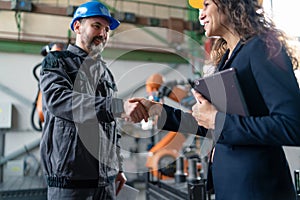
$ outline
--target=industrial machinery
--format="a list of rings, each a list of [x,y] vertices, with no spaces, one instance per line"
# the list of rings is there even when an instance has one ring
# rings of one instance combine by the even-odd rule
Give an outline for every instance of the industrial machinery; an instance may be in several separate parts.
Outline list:
[[[20,170],[22,174],[18,176],[10,176],[7,180],[3,182],[0,180],[0,199],[15,200],[21,199],[26,200],[38,200],[47,199],[47,185],[44,177],[40,175],[40,171],[41,165],[39,161],[36,157],[31,151],[39,147],[40,141],[38,139],[18,150],[9,154],[4,157],[0,157],[0,168],[9,161],[14,159],[24,154],[25,155],[22,162],[16,161],[16,166],[12,165],[11,170],[12,172],[20,166]],[[36,97],[34,101],[31,116],[31,123],[33,128],[37,131],[42,131],[42,124],[44,121],[44,117],[42,111],[42,96],[39,87],[39,83]],[[56,43],[51,43],[45,46],[41,49],[41,55],[45,56],[51,51],[57,50],[61,50],[65,49],[65,44],[58,42],[54,42]],[[33,74],[38,83],[39,82],[39,74],[38,72],[41,66],[41,63],[39,63],[33,67]],[[0,172],[0,178],[2,180],[1,173],[3,172]],[[4,148],[4,145],[0,146]]]
[[[164,137],[156,143],[153,146],[149,151],[146,164],[149,170],[147,178],[146,197],[147,200],[158,199],[188,199],[203,200],[210,199],[209,195],[206,192],[205,182],[206,184],[205,170],[207,170],[207,157],[202,157],[201,159],[199,152],[201,148],[201,138],[193,135],[184,134],[177,132],[168,132],[165,137]],[[148,94],[148,98],[157,101],[163,101],[163,97],[167,97],[189,109],[196,102],[190,92],[192,81],[178,81],[164,82],[161,74],[155,74],[150,76],[146,82],[146,89]],[[153,123],[152,128],[155,129],[155,118]]]
[[[33,74],[38,83],[38,89],[36,97],[34,101],[32,110],[31,115],[31,123],[34,130],[38,131],[42,131],[42,123],[44,122],[44,118],[42,110],[42,94],[39,88],[39,78],[38,71],[40,68],[42,63],[38,63],[38,64],[34,66],[33,70]],[[54,42],[44,46],[41,50],[40,54],[45,57],[50,51],[61,51],[66,49],[66,45],[64,43],[58,42]],[[36,118],[36,113],[38,117]]]
[[[198,159],[189,159],[188,166],[189,166],[188,175],[183,171],[184,165],[183,157],[179,157],[176,161],[176,170],[175,179],[164,180],[158,179],[153,179],[153,175],[152,177],[150,173],[149,174],[146,187],[146,200],[154,200],[158,199],[167,200],[171,199],[178,200],[203,200],[210,199],[210,194],[207,194],[206,189],[206,180],[198,176],[197,169],[197,165]]]

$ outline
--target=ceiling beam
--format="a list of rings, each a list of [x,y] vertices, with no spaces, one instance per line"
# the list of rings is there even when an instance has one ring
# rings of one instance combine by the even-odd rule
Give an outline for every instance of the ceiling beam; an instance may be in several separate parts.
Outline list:
[[[174,29],[174,27],[177,32],[176,27],[175,27],[170,24],[172,24],[172,20],[177,20],[176,24],[178,24],[178,20],[181,20],[179,25],[183,30],[181,31],[188,30],[192,30],[199,31],[203,33],[203,27],[199,26],[199,22],[185,21],[179,18],[167,19],[155,19],[152,17],[135,16],[135,21],[131,23],[133,23],[137,25],[149,26],[153,26]],[[73,13],[73,12],[76,8],[76,6],[60,7],[55,6],[47,4],[37,3],[32,3],[32,9],[31,13],[42,14],[51,15],[62,16],[66,16],[71,17],[69,12]],[[11,8],[11,1],[6,1],[0,0],[0,10],[12,11],[16,11],[12,9]],[[150,22],[153,20],[158,20],[157,23],[152,24],[154,23]],[[126,21],[119,20],[122,22],[126,22]]]
[[[103,52],[103,57],[106,59],[130,60],[141,61],[151,62],[166,63],[188,63],[188,62],[183,55],[179,55],[179,53],[175,53],[168,50],[163,50],[159,52],[155,50],[151,49],[141,49],[129,51],[127,49],[108,47],[107,46]],[[27,41],[4,40],[0,40],[0,52],[21,53],[36,54],[40,54],[41,49],[48,43],[33,42]]]

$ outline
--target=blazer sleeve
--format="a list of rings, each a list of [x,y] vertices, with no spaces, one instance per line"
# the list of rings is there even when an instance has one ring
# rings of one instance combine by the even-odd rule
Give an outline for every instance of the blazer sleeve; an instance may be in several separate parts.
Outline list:
[[[265,46],[261,40],[258,40],[247,47],[250,55],[250,61],[249,65],[259,91],[262,96],[268,111],[268,113],[260,116],[253,116],[245,117],[218,112],[216,118],[216,127],[215,132],[221,135],[218,142],[223,143],[239,145],[300,145],[300,95],[298,86],[293,71],[291,62],[284,49],[280,51],[271,58],[269,56]]]
[[[175,108],[169,106],[164,104],[163,106],[163,110],[158,120],[158,128],[160,129],[177,132],[194,134],[205,137],[208,130],[200,126],[198,126],[197,122],[190,113],[184,112],[182,110]]]

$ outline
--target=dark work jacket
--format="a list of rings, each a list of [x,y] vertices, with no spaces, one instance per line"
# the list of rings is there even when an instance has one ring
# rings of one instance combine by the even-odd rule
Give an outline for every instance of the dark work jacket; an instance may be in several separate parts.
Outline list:
[[[274,54],[270,57],[265,44],[261,38],[257,36],[248,41],[246,44],[238,43],[231,57],[227,61],[228,51],[224,56],[222,61],[218,67],[218,70],[223,70],[232,67],[236,69],[238,78],[249,110],[250,116],[244,117],[232,114],[218,112],[215,121],[215,129],[213,132],[213,137],[218,139],[216,144],[212,167],[212,172],[214,188],[217,200],[292,200],[296,199],[296,195],[289,168],[282,146],[287,145],[296,146],[300,145],[300,97],[299,88],[293,71],[291,62],[284,49],[277,48],[279,54]],[[206,136],[207,132],[205,128],[198,126],[197,123],[189,113],[184,113],[180,110],[164,105],[164,110],[160,118],[159,125],[162,129],[197,134],[202,136]]]
[[[111,72],[107,69],[106,64],[100,56],[95,59],[91,58],[86,52],[76,46],[69,45],[68,50],[64,51],[50,52],[44,60],[42,66],[40,78],[40,87],[42,92],[43,102],[43,112],[45,119],[40,147],[42,162],[49,186],[53,187],[68,188],[94,188],[112,182],[122,167],[122,159],[118,142],[120,137],[117,131],[112,107],[113,97],[117,89]]]

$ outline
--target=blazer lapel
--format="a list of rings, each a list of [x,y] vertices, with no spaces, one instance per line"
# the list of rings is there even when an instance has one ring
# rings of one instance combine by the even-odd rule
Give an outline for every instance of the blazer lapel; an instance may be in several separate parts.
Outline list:
[[[229,49],[226,51],[222,58],[220,63],[219,64],[217,68],[217,71],[221,71],[225,69],[229,68],[234,58],[238,52],[239,52],[243,45],[241,42],[240,40],[234,49],[230,57],[231,58],[228,58],[229,54]]]

